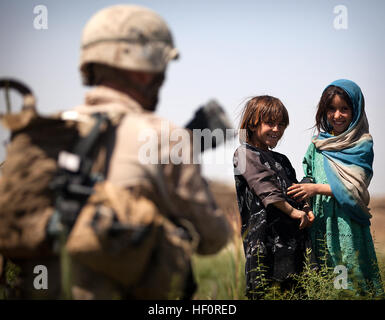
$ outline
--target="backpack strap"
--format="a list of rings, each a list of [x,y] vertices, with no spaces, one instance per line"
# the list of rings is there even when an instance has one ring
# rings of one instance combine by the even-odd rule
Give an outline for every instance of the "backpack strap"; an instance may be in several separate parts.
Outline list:
[[[79,140],[77,144],[75,146],[73,152],[73,154],[77,155],[83,160],[88,156],[93,146],[94,146],[98,139],[100,135],[101,131],[101,127],[109,121],[107,115],[101,113],[97,113],[92,115],[94,116],[92,117],[96,118],[96,122],[90,132],[87,136]]]
[[[97,120],[87,136],[80,138],[74,147],[72,152],[62,151],[59,155],[58,164],[59,168],[55,177],[51,183],[49,188],[55,193],[55,211],[47,226],[47,232],[50,237],[57,239],[58,235],[65,229],[67,234],[70,231],[76,220],[77,216],[89,197],[93,192],[93,185],[104,178],[101,173],[91,175],[92,163],[91,152],[98,141],[102,131],[102,127],[110,124],[106,114],[97,113],[93,115]]]
[[[69,256],[65,246],[68,236],[81,210],[86,203],[90,195],[94,192],[93,188],[96,182],[105,178],[99,172],[99,176],[91,174],[93,160],[91,154],[102,133],[102,127],[106,125],[108,130],[110,123],[107,114],[97,113],[92,115],[97,120],[87,136],[80,138],[74,147],[71,153],[63,151],[59,154],[58,165],[58,171],[50,186],[55,195],[55,210],[47,226],[47,236],[51,239],[53,252],[60,255],[62,292],[62,298],[67,299],[72,299],[71,286],[71,265]]]

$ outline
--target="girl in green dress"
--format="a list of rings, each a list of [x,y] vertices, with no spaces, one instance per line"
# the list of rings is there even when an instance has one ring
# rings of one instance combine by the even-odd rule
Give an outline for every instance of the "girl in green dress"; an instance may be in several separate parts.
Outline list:
[[[369,197],[368,186],[372,177],[373,149],[373,144],[364,107],[364,97],[358,85],[349,80],[342,79],[333,82],[325,89],[321,97],[316,115],[316,127],[318,131],[307,151],[303,161],[305,175],[312,183],[305,183],[295,184],[288,188],[288,195],[298,200],[311,199],[314,213],[316,217],[310,232],[314,251],[320,263],[326,252],[328,266],[335,267],[341,265],[347,268],[347,288],[357,290],[362,293],[370,291],[380,295],[384,293],[379,272],[376,255],[370,229]]]

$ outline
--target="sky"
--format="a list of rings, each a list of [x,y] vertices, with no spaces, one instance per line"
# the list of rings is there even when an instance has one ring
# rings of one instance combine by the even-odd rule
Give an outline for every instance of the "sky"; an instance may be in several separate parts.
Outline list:
[[[85,93],[91,88],[83,87],[78,69],[81,33],[85,24],[94,13],[107,6],[124,3],[145,6],[159,13],[171,28],[175,43],[181,54],[179,60],[171,62],[168,68],[166,81],[161,91],[157,114],[182,126],[190,120],[197,108],[214,98],[225,109],[235,128],[239,125],[239,116],[247,100],[253,96],[267,94],[279,98],[289,111],[290,124],[276,150],[288,156],[300,180],[303,175],[302,160],[312,136],[316,107],[324,88],[334,80],[342,78],[353,80],[360,86],[365,97],[367,115],[374,142],[374,174],[369,190],[372,196],[385,196],[385,144],[382,140],[385,116],[383,92],[385,85],[385,22],[383,18],[385,11],[385,1],[377,0],[272,0],[268,1],[226,0],[140,0],[133,2],[120,2],[101,0],[64,1],[54,0],[0,0],[0,77],[10,77],[22,80],[31,87],[37,98],[37,108],[43,114],[71,108],[82,103]],[[209,180],[219,180],[234,185],[232,162],[233,153],[238,144],[237,139],[233,139],[215,151],[204,153],[202,167],[203,173]],[[47,9],[46,29],[36,28],[36,18],[40,13],[33,10],[41,4]],[[4,160],[5,152],[3,143],[7,136],[6,130],[0,127],[0,160]],[[12,104],[16,111],[21,101],[12,93]],[[4,93],[0,92],[0,111],[5,111]]]

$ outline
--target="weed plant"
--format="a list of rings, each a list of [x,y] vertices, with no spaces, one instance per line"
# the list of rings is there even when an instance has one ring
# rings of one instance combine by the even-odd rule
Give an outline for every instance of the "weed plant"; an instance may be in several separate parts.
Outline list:
[[[264,278],[265,270],[264,266],[260,265],[258,270],[254,270],[259,284],[254,292],[254,296],[262,300],[362,300],[385,299],[384,295],[378,295],[374,289],[370,289],[364,293],[360,290],[360,286],[353,279],[353,289],[348,289],[336,288],[335,284],[337,275],[327,262],[328,258],[325,249],[320,263],[316,266],[310,262],[311,251],[309,248],[305,256],[305,261],[303,269],[301,273],[291,277],[293,285],[288,288],[282,289],[280,284]],[[207,257],[197,256],[193,256],[193,264],[195,277],[199,287],[193,299],[223,299],[227,300],[238,299],[247,299],[245,295],[245,283],[244,266],[245,260],[241,246],[233,243],[226,248],[222,250],[219,254]],[[385,255],[379,255],[378,260],[381,278],[385,280]]]

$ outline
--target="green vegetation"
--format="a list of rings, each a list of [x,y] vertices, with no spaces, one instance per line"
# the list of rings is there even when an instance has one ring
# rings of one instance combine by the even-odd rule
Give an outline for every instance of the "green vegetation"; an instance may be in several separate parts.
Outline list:
[[[193,264],[195,276],[198,285],[198,289],[193,299],[226,300],[246,299],[245,295],[244,258],[242,248],[240,244],[232,243],[218,254],[206,257],[202,256],[193,256]],[[259,279],[262,284],[261,287],[257,288],[257,292],[262,299],[271,300],[349,300],[384,299],[384,296],[376,296],[373,291],[368,292],[364,295],[354,290],[335,289],[334,285],[334,281],[337,275],[333,273],[333,269],[328,267],[325,258],[317,271],[309,262],[310,252],[308,252],[304,269],[301,274],[293,277],[296,281],[296,285],[287,290],[281,290],[279,284],[275,283],[271,283],[265,279]],[[385,255],[378,255],[378,261],[382,280],[385,280]]]
[[[232,243],[217,254],[209,256],[202,256],[194,255],[192,261],[196,281],[198,285],[198,289],[193,298],[199,300],[202,299],[206,300],[246,299],[245,295],[244,260],[243,252],[241,247]]]
[[[15,287],[18,280],[18,277],[20,273],[20,268],[16,265],[10,261],[9,260],[4,263],[4,270],[2,270],[2,274],[0,274],[0,300],[2,299],[6,299],[8,296],[8,290],[12,290]]]
[[[194,255],[192,260],[195,277],[199,287],[193,299],[222,300],[245,300],[245,288],[244,265],[245,261],[241,241],[236,241],[231,243],[217,254],[209,256],[202,256]],[[317,271],[310,265],[308,255],[306,264],[302,273],[294,278],[297,280],[297,285],[289,290],[282,291],[279,285],[270,283],[266,280],[260,279],[262,284],[258,291],[262,299],[271,300],[324,300],[343,299],[347,300],[366,299],[384,299],[385,297],[379,297],[370,292],[364,296],[352,290],[334,289],[334,281],[336,276],[331,269],[327,267],[326,262]],[[0,282],[0,299],[6,299],[6,287],[10,288],[14,286],[19,271],[17,266],[8,261],[5,266],[2,282]],[[385,254],[378,254],[378,262],[382,279],[385,280]]]

